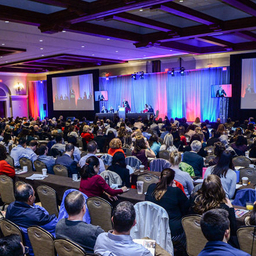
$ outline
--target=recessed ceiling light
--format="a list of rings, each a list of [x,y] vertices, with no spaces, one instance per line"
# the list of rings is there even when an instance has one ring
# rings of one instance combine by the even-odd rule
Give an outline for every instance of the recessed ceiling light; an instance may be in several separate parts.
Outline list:
[[[43,42],[42,38],[41,40],[40,38],[39,42]]]
[[[7,63],[8,63],[8,61],[4,61]]]
[[[2,46],[6,45],[4,44],[6,43],[2,43]]]
[[[170,51],[172,51],[171,49]]]
[[[116,51],[117,53],[119,52],[117,51]]]
[[[5,21],[5,23],[9,23],[9,21]]]
[[[144,10],[142,9],[138,10],[142,12]]]
[[[84,48],[86,46],[83,45],[80,47]]]
[[[40,50],[43,50],[43,48],[40,48]]]
[[[40,55],[43,57],[44,57],[44,54]]]
[[[110,40],[110,38],[107,38],[107,40]]]
[[[91,55],[94,56],[94,54]]]
[[[61,32],[65,33],[67,31],[64,30]]]
[[[3,58],[3,56],[0,56],[0,58]]]
[[[144,57],[146,56],[145,54]]]

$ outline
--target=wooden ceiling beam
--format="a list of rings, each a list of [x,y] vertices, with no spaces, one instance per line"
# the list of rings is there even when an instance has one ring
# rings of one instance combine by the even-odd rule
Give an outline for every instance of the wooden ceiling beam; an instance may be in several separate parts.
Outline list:
[[[190,45],[177,42],[173,41],[174,42],[165,42],[160,44],[159,47],[164,48],[173,49],[185,52],[186,53],[195,54],[199,54],[200,52],[200,47],[198,47]]]
[[[198,37],[196,38],[197,40],[212,44],[223,47],[232,47],[233,45],[232,43],[216,38],[210,36],[206,36],[204,37]]]
[[[220,0],[223,2],[244,12],[249,14],[253,16],[256,16],[256,4],[249,0]]]

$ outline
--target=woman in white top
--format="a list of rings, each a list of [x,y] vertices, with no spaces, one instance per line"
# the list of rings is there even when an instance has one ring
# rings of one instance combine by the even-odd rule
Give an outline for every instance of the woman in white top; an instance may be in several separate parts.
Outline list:
[[[160,151],[167,150],[171,152],[176,151],[177,151],[177,149],[173,144],[173,135],[170,133],[169,133],[165,135],[163,143],[160,148]]]
[[[229,199],[233,198],[236,188],[236,184],[237,178],[236,173],[233,169],[232,162],[232,156],[233,156],[231,151],[225,150],[220,157],[218,163],[214,166],[208,167],[205,173],[204,179],[205,178],[210,174],[214,174],[220,177],[223,188],[226,194]]]
[[[182,171],[179,167],[179,165],[181,161],[181,153],[177,151],[173,151],[170,155],[170,161],[172,165],[171,167],[175,172],[175,180],[179,182],[183,185],[185,193],[186,193],[187,197],[189,197],[194,188],[193,181],[189,173]]]

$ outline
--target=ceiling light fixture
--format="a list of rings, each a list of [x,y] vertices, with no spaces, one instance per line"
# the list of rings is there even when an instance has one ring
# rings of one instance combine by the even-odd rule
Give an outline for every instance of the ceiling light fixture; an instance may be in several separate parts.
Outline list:
[[[64,33],[67,31],[63,30],[61,31]]]
[[[80,47],[84,48],[86,46],[83,45]]]
[[[5,23],[9,23],[9,21],[5,21]]]
[[[40,50],[43,50],[43,48],[40,48]]]
[[[40,38],[39,42],[43,42],[42,38],[41,40]]]
[[[107,38],[107,40],[110,40],[110,38]]]
[[[4,44],[6,43],[2,43],[2,46],[6,45]]]

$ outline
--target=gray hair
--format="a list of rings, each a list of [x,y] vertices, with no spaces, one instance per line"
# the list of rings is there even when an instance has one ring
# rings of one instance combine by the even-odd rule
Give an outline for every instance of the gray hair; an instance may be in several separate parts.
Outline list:
[[[173,135],[171,134],[166,134],[164,138],[164,141],[163,142],[167,147],[172,146],[173,146]]]
[[[195,140],[190,144],[192,145],[190,145],[192,150],[196,152],[199,152],[202,146],[201,142],[197,140]]]

